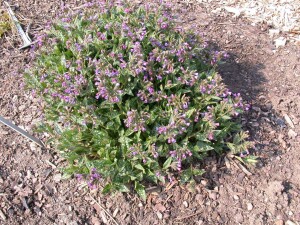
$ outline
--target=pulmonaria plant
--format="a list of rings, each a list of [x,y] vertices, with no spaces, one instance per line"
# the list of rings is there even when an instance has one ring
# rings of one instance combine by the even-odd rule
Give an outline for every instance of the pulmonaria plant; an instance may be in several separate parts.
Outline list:
[[[82,174],[78,178],[91,176],[89,186],[94,187],[95,181],[101,177],[105,183],[104,192],[113,190],[128,191],[131,183],[140,195],[145,198],[143,182],[148,181],[163,184],[171,180],[177,179],[184,183],[203,173],[199,168],[198,160],[203,158],[211,151],[222,153],[227,151],[244,156],[251,144],[244,139],[248,137],[241,129],[238,116],[250,107],[242,102],[239,94],[232,94],[222,82],[220,75],[214,69],[223,53],[210,51],[198,35],[191,32],[178,32],[167,7],[157,8],[150,4],[138,7],[118,2],[98,2],[89,3],[79,11],[70,13],[51,25],[47,34],[39,37],[36,51],[34,67],[26,74],[28,86],[35,90],[45,101],[44,113],[45,119],[42,127],[52,136],[52,142],[70,164],[65,170],[69,174]]]

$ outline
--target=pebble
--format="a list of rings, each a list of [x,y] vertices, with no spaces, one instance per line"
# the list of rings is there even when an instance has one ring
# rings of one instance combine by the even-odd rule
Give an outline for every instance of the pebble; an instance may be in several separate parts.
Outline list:
[[[295,225],[297,224],[291,221],[292,220],[287,220],[285,224],[288,225]]]
[[[56,183],[60,182],[60,181],[62,177],[62,175],[61,174],[57,174],[53,176],[53,179]]]
[[[295,128],[295,127],[292,121],[288,115],[286,114],[284,114],[284,118],[287,123],[291,128]]]
[[[276,39],[275,42],[275,47],[277,48],[285,46],[285,45],[287,41],[288,40],[284,37],[280,37]]]
[[[117,217],[116,216],[119,210],[119,208],[116,208],[113,213],[113,217]]]
[[[291,129],[288,131],[288,136],[291,140],[292,139],[296,138],[297,134],[296,132]]]
[[[250,211],[253,209],[253,205],[251,203],[247,203],[247,210]]]
[[[183,204],[186,209],[188,206],[188,205],[187,201],[183,201]]]
[[[160,218],[160,221],[163,217],[162,213],[158,212],[156,212],[156,214],[159,220]]]
[[[236,200],[239,200],[239,197],[236,195],[235,195],[232,197]]]
[[[201,180],[201,184],[204,186],[208,185],[207,184],[207,181],[205,180]]]
[[[31,142],[30,144],[30,148],[33,152],[34,151],[37,149],[37,145],[33,142]]]

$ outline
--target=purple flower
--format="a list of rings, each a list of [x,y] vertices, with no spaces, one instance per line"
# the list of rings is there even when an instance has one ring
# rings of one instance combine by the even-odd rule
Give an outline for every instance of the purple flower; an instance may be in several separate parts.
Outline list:
[[[154,93],[154,88],[152,87],[148,87],[148,89],[147,89],[151,95],[152,94]]]
[[[168,24],[166,22],[162,22],[164,23],[161,23],[161,28],[163,29],[167,29],[168,28]]]
[[[76,43],[75,42],[75,47],[78,52],[81,52],[82,50],[82,46],[80,44]]]
[[[169,151],[170,156],[175,158],[177,154],[175,150],[173,151]]]
[[[180,171],[181,171],[182,165],[181,161],[182,160],[178,159],[177,166],[177,170]]]
[[[208,134],[208,138],[209,140],[213,140],[214,138],[214,136],[212,132]]]
[[[78,181],[82,181],[83,177],[83,175],[81,174],[76,174],[75,176],[77,180]]]
[[[157,132],[160,134],[166,134],[167,132],[167,127],[166,126],[162,126],[162,127],[157,128]]]
[[[171,144],[172,143],[176,143],[176,139],[173,137],[169,137],[168,139],[168,143]]]
[[[124,11],[126,13],[130,13],[132,11],[128,8],[125,8]]]
[[[87,181],[88,187],[92,190],[93,190],[97,188],[95,184],[93,182],[89,181],[88,183]]]
[[[107,24],[103,27],[107,30],[110,29],[111,25],[112,24]]]

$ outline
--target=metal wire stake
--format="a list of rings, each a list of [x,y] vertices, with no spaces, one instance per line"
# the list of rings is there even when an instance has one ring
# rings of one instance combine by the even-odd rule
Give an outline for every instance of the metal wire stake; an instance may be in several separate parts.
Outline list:
[[[4,1],[7,7],[8,13],[16,28],[19,34],[23,41],[23,46],[18,49],[22,49],[31,46],[33,43],[29,36],[25,33],[18,20],[10,7],[10,5],[6,2]]]
[[[29,134],[29,133],[17,126],[13,124],[13,123],[6,119],[1,116],[0,117],[0,122],[5,125],[14,130],[25,137],[29,139],[37,144],[42,147],[46,147],[45,146],[42,141]]]

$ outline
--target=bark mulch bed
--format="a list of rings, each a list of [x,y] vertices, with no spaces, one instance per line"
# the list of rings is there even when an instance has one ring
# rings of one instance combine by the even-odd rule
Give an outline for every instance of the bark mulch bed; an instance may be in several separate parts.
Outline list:
[[[59,169],[65,162],[52,149],[42,149],[0,124],[0,224],[161,224],[288,224],[300,224],[300,156],[299,152],[300,116],[300,61],[300,47],[288,41],[284,47],[276,48],[274,40],[269,35],[270,25],[263,23],[256,23],[241,16],[234,16],[227,10],[213,11],[220,6],[214,1],[180,1],[174,1],[172,5],[178,25],[199,30],[214,48],[227,51],[230,55],[229,60],[218,69],[231,91],[240,92],[253,107],[243,120],[244,128],[249,131],[256,146],[254,154],[260,157],[258,165],[254,168],[248,168],[252,175],[247,175],[235,164],[213,156],[207,159],[203,167],[208,171],[195,187],[175,185],[167,189],[157,187],[149,188],[147,201],[143,202],[133,194],[102,195],[96,191],[92,193],[74,179],[64,180]],[[22,72],[29,63],[29,50],[17,50],[20,43],[12,33],[8,33],[0,39],[0,114],[31,132],[33,127],[41,115],[38,102],[26,91],[22,89]],[[53,18],[64,1],[54,0],[49,2],[38,0],[16,0],[14,10],[25,25],[31,23],[30,34],[37,34],[42,31],[47,20]],[[80,6],[80,1],[72,0],[67,2],[72,7]]]

